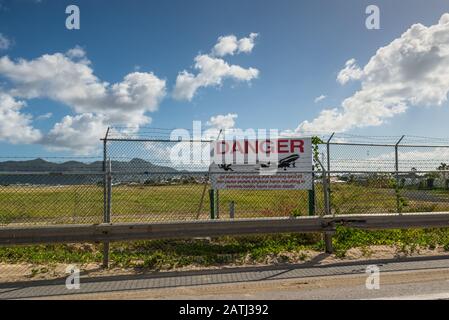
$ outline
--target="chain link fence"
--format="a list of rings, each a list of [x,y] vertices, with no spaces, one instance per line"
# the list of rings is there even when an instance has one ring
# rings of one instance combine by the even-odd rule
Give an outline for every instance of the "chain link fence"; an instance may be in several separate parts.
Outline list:
[[[9,159],[0,162],[0,226],[54,224],[86,224],[107,222],[162,222],[213,219],[281,217],[334,214],[449,211],[449,141],[444,139],[407,136],[393,137],[371,137],[340,134],[326,135],[315,134],[314,157],[323,164],[323,168],[315,166],[313,190],[244,190],[232,189],[211,191],[209,161],[211,140],[191,138],[178,140],[170,136],[172,131],[164,129],[154,129],[133,134],[112,130],[104,141],[104,151],[101,157],[74,159]],[[186,156],[172,157],[183,150],[188,151]]]
[[[324,215],[449,211],[449,141],[437,138],[410,137],[367,137],[339,134],[314,134],[314,155],[313,190],[212,190],[209,168],[210,139],[187,138],[181,141],[171,138],[171,130],[153,129],[135,135],[112,130],[104,142],[104,151],[100,156],[75,158],[20,159],[9,157],[0,160],[0,226],[35,226],[57,224],[93,224],[105,222],[165,222],[219,219],[238,219]],[[249,236],[242,238],[221,237],[212,239],[158,240],[106,244],[112,271],[100,271],[105,252],[103,244],[68,244],[4,247],[0,248],[0,283],[67,277],[67,266],[76,265],[89,275],[131,273],[148,268],[152,270],[249,262],[280,258],[282,252],[292,250],[298,255],[290,255],[296,262],[303,259],[302,246],[320,244],[321,238],[318,234],[296,235]],[[171,154],[183,150],[190,150],[182,161],[173,162]]]
[[[361,136],[345,134],[333,135],[324,136],[319,147],[319,154],[328,172],[331,213],[336,214],[367,213],[387,212],[391,213],[448,211],[449,189],[449,139],[414,136]]]
[[[95,157],[64,157],[42,158],[8,157],[0,160],[0,226],[32,225],[67,224],[84,224],[101,223],[103,219],[103,199],[104,173],[102,169],[103,163],[101,158]]]
[[[12,174],[1,172],[0,178],[0,225],[35,224],[68,224],[101,223],[103,215],[103,173],[16,173]]]
[[[323,181],[323,170],[316,164],[314,176],[314,190],[217,190],[212,194],[206,191],[210,190],[208,166],[208,158],[210,141],[190,139],[177,140],[162,128],[137,135],[122,134],[114,131],[105,144],[106,158],[113,162],[120,159],[133,164],[133,170],[142,171],[152,167],[153,177],[146,180],[142,177],[124,184],[122,188],[128,188],[134,184],[141,189],[126,192],[130,207],[134,196],[143,199],[139,192],[146,193],[148,201],[145,207],[141,201],[135,218],[149,220],[180,220],[203,219],[210,217],[222,219],[233,218],[283,217],[290,216],[333,214],[423,212],[448,210],[449,143],[447,139],[410,136],[377,136],[373,137],[344,134],[308,134],[315,137],[314,158],[322,162],[327,180]],[[188,150],[188,157],[181,163],[172,163],[171,156],[180,150]],[[139,214],[143,211],[156,213],[151,217],[147,214]],[[157,208],[150,208],[157,201]],[[327,200],[329,209],[325,209]]]

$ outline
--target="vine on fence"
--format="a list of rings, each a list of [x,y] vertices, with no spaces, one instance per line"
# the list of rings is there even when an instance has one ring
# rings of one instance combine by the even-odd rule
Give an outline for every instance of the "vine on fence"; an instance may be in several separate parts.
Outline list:
[[[320,137],[316,136],[312,136],[311,143],[312,141],[312,146],[313,160],[314,164],[313,165],[313,170],[316,171],[321,171],[321,167],[319,164],[319,146],[320,144],[324,144],[324,142]]]

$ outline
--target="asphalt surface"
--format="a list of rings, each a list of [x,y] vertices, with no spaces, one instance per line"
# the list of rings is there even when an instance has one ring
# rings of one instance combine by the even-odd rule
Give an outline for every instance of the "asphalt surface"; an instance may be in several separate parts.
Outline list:
[[[449,299],[449,259],[445,257],[416,257],[402,260],[381,260],[365,262],[350,262],[311,266],[297,265],[271,266],[200,271],[159,273],[154,274],[89,278],[81,277],[80,289],[67,290],[64,279],[32,281],[0,284],[0,299],[175,299],[402,299]],[[365,285],[368,275],[365,269],[370,265],[378,266],[380,273],[379,289],[368,290]]]

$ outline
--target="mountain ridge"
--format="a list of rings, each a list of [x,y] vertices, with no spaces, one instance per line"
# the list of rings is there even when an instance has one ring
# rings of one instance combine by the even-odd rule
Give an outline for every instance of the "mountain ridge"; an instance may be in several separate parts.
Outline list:
[[[92,171],[103,171],[103,161],[96,161],[88,163],[73,160],[62,162],[52,162],[39,158],[30,160],[11,160],[0,162],[0,171],[23,172],[31,171],[42,172]],[[179,171],[171,167],[158,165],[148,161],[138,158],[134,158],[129,161],[123,161],[111,160],[111,166],[113,171],[132,171],[134,170],[154,172],[165,172],[174,173]]]

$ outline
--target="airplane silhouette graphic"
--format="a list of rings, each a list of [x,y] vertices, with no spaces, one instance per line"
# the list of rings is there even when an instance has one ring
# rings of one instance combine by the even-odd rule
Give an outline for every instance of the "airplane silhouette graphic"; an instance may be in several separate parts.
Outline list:
[[[294,154],[280,160],[278,164],[278,168],[283,168],[285,172],[289,167],[296,167],[296,160],[297,160],[301,157],[297,154]],[[260,170],[260,168],[268,168],[271,167],[271,162],[267,162],[269,163],[261,163],[259,168],[256,168],[256,170]]]

